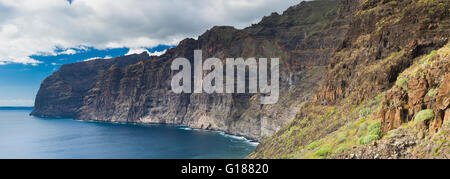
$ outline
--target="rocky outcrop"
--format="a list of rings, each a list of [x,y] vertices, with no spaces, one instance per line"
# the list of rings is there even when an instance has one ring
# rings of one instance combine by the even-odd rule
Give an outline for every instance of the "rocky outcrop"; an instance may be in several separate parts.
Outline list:
[[[450,150],[448,139],[450,130],[450,90],[449,92],[450,84],[450,45],[448,44],[442,48],[429,54],[419,57],[412,66],[404,71],[400,74],[394,87],[385,92],[377,116],[381,118],[381,129],[385,134],[384,138],[364,146],[355,146],[350,150],[335,156],[337,158],[363,159],[380,158],[398,159],[399,158],[443,158],[448,159]]]
[[[435,133],[439,130],[444,122],[450,118],[447,113],[450,102],[450,74],[448,73],[450,70],[450,54],[448,45],[442,49],[431,53],[418,60],[414,65],[400,75],[397,80],[396,85],[392,89],[387,91],[382,102],[382,107],[379,113],[382,123],[382,128],[384,132],[390,131],[399,127],[404,123],[408,123],[416,118],[416,122],[421,123],[422,129],[420,135],[424,132]],[[429,112],[431,117],[420,119],[419,113],[428,109],[433,111]]]
[[[450,158],[450,145],[448,141],[450,129],[450,122],[447,118],[439,127],[437,131],[430,130],[430,133],[426,134],[422,133],[426,130],[424,123],[418,123],[399,126],[395,129],[389,131],[387,135],[383,139],[376,141],[364,146],[354,146],[351,150],[335,155],[334,158],[351,159],[421,159],[425,158],[448,159]]]
[[[114,64],[119,68],[123,68],[131,64],[138,62],[139,60],[148,59],[149,57],[147,53],[144,53],[139,55],[133,55],[109,59],[99,59],[95,60],[62,65],[61,68],[43,81],[37,94],[35,101],[35,107],[31,114],[32,115],[41,117],[62,118],[75,118],[76,110],[83,105],[83,99],[86,94],[95,84],[99,71],[107,69]]]
[[[310,99],[314,91],[321,83],[325,65],[337,46],[342,43],[342,38],[348,28],[347,21],[343,19],[340,4],[337,0],[319,0],[321,1],[304,2],[290,8],[280,15],[275,13],[263,18],[261,22],[250,27],[240,30],[230,27],[215,27],[207,31],[196,40],[192,39],[183,40],[177,47],[170,49],[163,55],[150,60],[143,60],[123,68],[115,65],[108,66],[104,71],[97,70],[98,76],[83,88],[87,90],[76,97],[82,97],[82,103],[71,104],[70,114],[75,114],[74,118],[80,120],[88,120],[118,122],[147,123],[160,123],[185,125],[196,128],[219,130],[257,140],[270,136],[293,118],[298,110],[297,106],[306,100]],[[210,57],[216,57],[224,60],[228,57],[253,57],[280,58],[280,98],[277,104],[269,105],[260,105],[258,94],[174,94],[169,87],[174,72],[170,70],[171,61],[178,57],[184,57],[193,62],[193,53],[195,49],[201,49],[203,53],[203,59]],[[54,81],[46,80],[43,86],[54,86]],[[53,114],[50,110],[51,104],[39,108]],[[53,90],[58,96],[71,96],[71,94],[66,94]],[[58,101],[53,100],[48,102],[54,105],[63,105]],[[38,98],[49,91],[44,87]]]

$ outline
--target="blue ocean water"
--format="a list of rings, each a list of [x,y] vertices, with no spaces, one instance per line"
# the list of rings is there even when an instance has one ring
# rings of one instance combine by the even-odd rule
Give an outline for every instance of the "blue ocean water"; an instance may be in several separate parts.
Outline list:
[[[165,159],[216,158],[243,158],[256,149],[256,145],[241,137],[230,136],[219,132],[199,130],[192,130],[186,127],[163,125],[143,125],[106,123],[79,121],[68,119],[45,119],[29,116],[32,108],[10,108],[0,107],[0,158],[28,158],[37,159],[48,158],[57,159],[112,158],[123,159],[121,158],[139,159],[143,158],[157,159],[161,158]]]

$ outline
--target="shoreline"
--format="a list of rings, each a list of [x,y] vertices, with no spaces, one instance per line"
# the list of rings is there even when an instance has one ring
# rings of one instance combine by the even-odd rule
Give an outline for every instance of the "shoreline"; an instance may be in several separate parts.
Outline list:
[[[83,122],[100,123],[112,124],[129,125],[139,125],[143,126],[160,125],[176,127],[179,130],[185,130],[190,131],[188,130],[197,131],[204,131],[208,132],[219,133],[218,134],[228,138],[232,138],[237,140],[241,140],[252,145],[256,146],[260,144],[260,142],[256,140],[250,139],[244,136],[231,134],[224,131],[219,130],[215,130],[196,128],[192,128],[188,126],[182,125],[171,124],[161,123],[147,123],[127,122],[110,122],[106,121],[86,120],[78,120],[71,118],[50,118],[34,116],[32,117],[37,117],[43,119],[67,119],[75,121]]]
[[[76,121],[84,122],[103,123],[115,124],[128,125],[140,125],[144,126],[159,125],[170,126],[175,127],[180,130],[195,131],[203,131],[217,133],[222,136],[235,139],[244,141],[252,145],[256,146],[260,144],[260,142],[256,140],[250,139],[244,136],[231,134],[224,131],[218,130],[214,130],[198,128],[192,128],[188,126],[182,125],[171,124],[163,123],[148,123],[128,122],[110,122],[106,121],[86,120],[78,120],[70,118],[59,118],[62,119],[70,119]],[[43,118],[46,119],[52,119],[50,118]]]
[[[233,139],[243,140],[251,144],[256,146],[260,144],[261,141],[256,140],[243,135],[240,135],[232,134],[222,130],[215,130],[199,128],[193,128],[189,126],[179,124],[159,123],[153,123],[133,122],[125,122],[107,121],[87,120],[73,119],[75,118],[67,117],[52,116],[54,117],[47,116],[44,116],[32,115],[31,113],[28,115],[35,117],[45,119],[70,119],[76,121],[96,122],[103,123],[121,124],[142,125],[163,125],[179,127],[179,129],[184,130],[197,130],[215,132],[226,137],[235,138]]]

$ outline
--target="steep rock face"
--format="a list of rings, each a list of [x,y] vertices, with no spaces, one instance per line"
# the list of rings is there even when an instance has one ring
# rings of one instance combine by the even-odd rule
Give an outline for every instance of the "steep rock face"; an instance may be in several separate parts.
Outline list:
[[[432,134],[437,132],[445,121],[449,119],[448,113],[450,100],[450,73],[449,75],[450,67],[450,48],[447,44],[447,46],[438,51],[434,51],[421,59],[413,66],[408,70],[404,71],[399,77],[395,87],[385,93],[382,104],[382,108],[379,113],[382,123],[382,128],[384,132],[390,131],[399,127],[404,123],[411,121],[416,117],[421,124],[424,130]],[[431,109],[430,113],[433,117],[418,119],[418,113],[427,109]]]
[[[449,24],[448,13],[449,3],[445,1],[423,1],[407,0],[403,1],[389,0],[377,1],[379,0],[366,0],[361,2],[358,9],[352,18],[349,30],[343,43],[331,59],[327,71],[327,75],[323,86],[320,91],[316,94],[315,101],[321,104],[338,104],[339,101],[347,97],[351,97],[356,105],[367,99],[369,99],[386,90],[392,87],[397,78],[398,74],[407,68],[413,63],[413,59],[445,45],[449,35],[448,30]]]
[[[140,60],[149,58],[148,54],[144,54],[127,56],[110,59],[101,59],[83,62],[69,64],[65,64],[57,71],[43,81],[38,92],[35,102],[35,108],[32,112],[31,115],[43,117],[62,118],[75,118],[76,110],[83,105],[83,99],[86,94],[95,84],[99,71],[107,69],[114,64],[119,68],[123,68]]]
[[[324,72],[323,66],[327,64],[329,58],[338,45],[342,43],[342,38],[348,27],[345,20],[338,15],[338,1],[332,0],[320,0],[322,1],[304,2],[290,8],[281,15],[274,13],[268,17],[264,17],[261,22],[242,30],[238,30],[232,27],[215,27],[200,36],[198,40],[188,39],[184,40],[175,48],[168,50],[166,54],[152,60],[141,61],[124,69],[112,68],[103,72],[96,84],[85,97],[83,106],[77,112],[76,119],[85,120],[112,121],[142,123],[161,123],[185,125],[196,128],[219,130],[257,140],[270,136],[293,118],[298,110],[297,106],[302,102],[309,99],[322,80]],[[280,98],[277,104],[271,105],[260,105],[258,94],[174,94],[170,88],[171,77],[176,74],[170,70],[171,61],[178,57],[184,57],[193,62],[193,53],[195,49],[202,49],[203,59],[210,57],[216,57],[220,59],[243,57],[269,58],[276,57],[280,58]]]
[[[435,156],[448,159],[448,150],[442,149],[448,146],[448,126],[446,122],[448,110],[448,90],[447,86],[448,66],[448,52],[447,47],[441,48],[448,42],[449,28],[449,1],[432,1],[410,0],[397,1],[389,0],[380,1],[372,0],[362,0],[352,3],[346,0],[348,9],[353,10],[350,14],[350,27],[343,42],[332,56],[326,70],[326,76],[324,82],[315,95],[313,100],[305,102],[293,121],[286,125],[271,137],[260,144],[250,158],[375,158],[419,158]],[[414,69],[417,63],[429,54],[433,57],[428,62],[420,65],[427,68]],[[389,139],[389,134],[405,125],[412,126],[394,137]],[[403,73],[406,69],[416,71],[418,75],[404,79]],[[418,116],[420,122],[416,125],[410,122]],[[438,55],[434,56],[434,50],[439,50]],[[406,152],[401,155],[396,155],[400,152]]]
[[[155,121],[149,121],[152,119],[146,119],[141,122],[145,123],[159,123],[180,124],[186,110],[189,98],[189,94],[184,94],[178,95],[173,93],[169,94],[171,74],[169,66],[171,61],[167,58],[173,54],[184,55],[174,51],[177,49],[169,49],[167,53],[162,57],[155,59],[141,61],[122,70],[113,66],[109,69],[102,72],[95,86],[88,93],[85,97],[83,106],[78,111],[76,119],[83,120],[90,120],[116,122],[140,122],[142,117],[154,115]],[[182,46],[188,45],[190,40],[186,40],[179,44]]]
[[[450,96],[449,92],[450,84],[450,46],[448,43],[446,46],[425,56],[418,57],[412,66],[401,73],[394,87],[386,92],[380,104],[380,109],[377,114],[381,119],[381,131],[386,134],[382,139],[367,146],[360,146],[336,156],[338,158],[449,158],[450,149],[448,139],[449,139],[450,123]]]

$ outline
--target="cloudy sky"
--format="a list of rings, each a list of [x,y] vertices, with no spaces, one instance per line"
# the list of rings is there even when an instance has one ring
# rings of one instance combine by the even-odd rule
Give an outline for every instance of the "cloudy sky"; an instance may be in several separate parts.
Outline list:
[[[281,12],[294,4],[298,4],[301,0],[139,0],[0,0],[0,106],[32,106],[34,98],[42,80],[56,70],[63,64],[98,58],[108,58],[146,51],[157,54],[169,47],[176,46],[180,40],[189,37],[196,37],[215,25],[229,25],[242,28],[258,22],[263,16],[268,15],[272,12]]]

